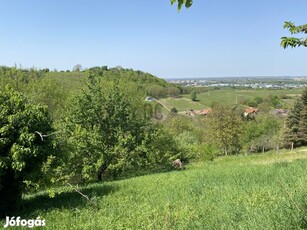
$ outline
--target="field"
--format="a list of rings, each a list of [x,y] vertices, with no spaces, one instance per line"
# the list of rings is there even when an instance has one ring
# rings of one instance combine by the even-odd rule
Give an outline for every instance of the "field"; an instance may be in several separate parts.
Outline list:
[[[186,170],[160,173],[118,181],[90,184],[77,189],[90,198],[90,202],[67,186],[67,191],[50,198],[43,192],[29,196],[25,196],[24,212],[17,214],[24,218],[34,218],[39,217],[46,220],[46,229],[298,229],[307,227],[307,148],[302,148],[291,152],[284,150],[278,153],[272,152],[260,155],[220,157],[211,162],[187,165]]]
[[[185,97],[181,98],[170,98],[160,99],[159,102],[164,105],[164,106],[170,110],[171,108],[175,108],[179,111],[185,111],[189,109],[203,109],[204,107],[204,105],[199,102],[194,102],[190,99]]]
[[[302,89],[293,89],[273,90],[263,89],[251,90],[253,89],[247,90],[238,90],[222,89],[220,90],[216,90],[210,91],[203,93],[197,94],[198,102],[192,102],[190,99],[190,95],[184,95],[180,98],[172,98],[162,99],[161,102],[170,109],[174,107],[179,111],[185,111],[189,109],[193,109],[196,110],[211,107],[213,103],[228,104],[226,105],[240,104],[244,100],[252,99],[256,97],[260,97],[265,98],[271,95],[275,95],[280,96],[285,95],[294,99],[287,99],[283,100],[284,104],[291,106],[293,103],[295,96],[302,93]]]

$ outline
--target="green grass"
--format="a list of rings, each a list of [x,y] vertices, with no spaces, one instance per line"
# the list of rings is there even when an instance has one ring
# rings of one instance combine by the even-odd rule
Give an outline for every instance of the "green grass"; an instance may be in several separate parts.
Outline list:
[[[188,98],[167,98],[163,99],[158,100],[169,109],[174,108],[174,107],[179,111],[185,111],[191,109],[197,110],[200,109],[204,109],[204,105],[198,102],[194,102]]]
[[[277,90],[259,89],[253,90],[249,89],[251,90],[217,90],[211,91],[204,93],[198,94],[197,97],[198,98],[200,103],[206,106],[211,106],[212,102],[217,102],[221,104],[225,104],[229,105],[239,103],[243,100],[253,99],[255,97],[260,97],[265,98],[269,96],[270,95],[275,95],[279,96],[283,95],[287,95],[295,97],[295,95],[302,93],[302,89],[289,89]],[[189,95],[185,95],[185,97],[189,97]]]
[[[91,184],[78,189],[91,198],[91,203],[75,192],[68,190],[50,199],[44,192],[26,196],[24,211],[18,214],[23,218],[35,218],[39,216],[47,221],[45,229],[298,229],[307,227],[307,148],[291,152],[287,151],[273,152],[261,155],[220,157],[213,161],[188,165],[185,170],[144,176],[118,181]]]
[[[166,107],[170,109],[174,107],[180,112],[189,110],[190,109],[198,110],[206,108],[211,107],[213,103],[217,103],[227,105],[241,104],[245,100],[252,99],[256,97],[260,97],[265,98],[271,95],[275,95],[279,96],[286,95],[290,97],[290,99],[283,99],[284,104],[290,108],[293,104],[294,100],[297,95],[302,93],[302,89],[288,89],[278,90],[258,89],[254,90],[250,89],[242,90],[220,89],[222,90],[215,90],[203,93],[197,94],[198,101],[194,102],[189,98],[191,98],[189,94],[184,95],[180,98],[166,98],[160,100]]]

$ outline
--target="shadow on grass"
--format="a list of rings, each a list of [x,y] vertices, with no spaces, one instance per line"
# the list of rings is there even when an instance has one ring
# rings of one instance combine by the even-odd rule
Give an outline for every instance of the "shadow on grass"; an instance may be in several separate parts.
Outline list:
[[[46,212],[55,209],[74,209],[78,208],[79,209],[89,205],[95,206],[95,208],[99,208],[99,202],[100,197],[113,193],[118,190],[117,186],[112,185],[100,184],[93,185],[86,188],[82,188],[78,189],[81,193],[89,197],[89,200],[84,197],[72,189],[70,191],[64,192],[57,194],[53,197],[49,197],[48,193],[40,194],[34,196],[23,200],[21,209],[18,213],[19,216],[28,217],[37,216],[38,213]]]
[[[307,196],[306,194],[302,196],[302,201],[301,208],[300,212],[301,210],[301,215],[300,228],[303,229],[307,229]]]
[[[104,178],[104,181],[108,182],[115,181],[120,181],[129,179],[134,178],[150,175],[166,173],[177,171],[182,171],[178,169],[176,169],[173,167],[165,167],[161,166],[161,168],[151,169],[132,171],[126,171],[126,173],[125,175],[113,177],[109,175],[107,175],[109,176]],[[184,159],[184,161],[183,163],[187,164],[189,163],[188,159]],[[184,168],[185,170],[185,167]]]

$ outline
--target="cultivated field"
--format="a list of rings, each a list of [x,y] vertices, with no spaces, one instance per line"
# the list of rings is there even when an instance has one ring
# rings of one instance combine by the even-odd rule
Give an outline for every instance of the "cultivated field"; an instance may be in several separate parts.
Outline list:
[[[307,227],[307,148],[302,148],[291,152],[284,150],[277,153],[273,152],[259,155],[220,157],[211,162],[187,165],[186,170],[155,174],[118,181],[91,184],[77,188],[84,194],[90,197],[90,202],[67,186],[67,191],[50,199],[45,192],[26,197],[24,208],[28,213],[19,213],[24,218],[39,216],[47,221],[45,229],[298,229]]]

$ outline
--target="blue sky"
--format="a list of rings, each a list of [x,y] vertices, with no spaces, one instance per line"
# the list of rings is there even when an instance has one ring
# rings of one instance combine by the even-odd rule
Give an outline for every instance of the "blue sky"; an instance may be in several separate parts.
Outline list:
[[[1,10],[0,19],[1,36],[0,41],[0,65],[45,68],[63,70],[72,69],[74,65],[80,64],[85,68],[105,65],[112,67],[119,65],[151,73],[162,78],[200,77],[247,76],[307,76],[307,48],[303,47],[294,49],[289,48],[285,50],[280,47],[280,37],[290,35],[287,31],[282,29],[283,21],[293,21],[297,24],[307,24],[307,0],[194,0],[193,6],[178,13],[176,6],[170,6],[170,0],[48,0],[1,0],[0,5]]]

